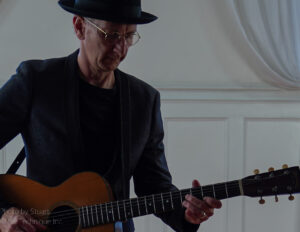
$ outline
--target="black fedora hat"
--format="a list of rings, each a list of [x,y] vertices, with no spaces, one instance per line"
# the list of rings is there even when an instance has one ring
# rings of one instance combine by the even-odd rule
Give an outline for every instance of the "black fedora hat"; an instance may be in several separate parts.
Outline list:
[[[149,13],[142,11],[141,6],[141,0],[59,0],[59,5],[65,10],[71,13],[85,17],[93,18],[103,20],[122,23],[135,24],[144,24],[149,23],[157,19],[157,17]]]

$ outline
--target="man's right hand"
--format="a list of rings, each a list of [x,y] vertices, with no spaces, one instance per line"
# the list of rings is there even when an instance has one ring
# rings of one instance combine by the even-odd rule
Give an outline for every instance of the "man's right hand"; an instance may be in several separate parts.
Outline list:
[[[30,232],[43,231],[47,228],[23,210],[17,209],[19,208],[12,207],[5,211],[0,220],[0,231],[3,232]]]

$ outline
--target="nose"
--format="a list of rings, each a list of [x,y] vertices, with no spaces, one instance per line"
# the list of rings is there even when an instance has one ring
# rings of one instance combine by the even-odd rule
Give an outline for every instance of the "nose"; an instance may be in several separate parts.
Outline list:
[[[119,37],[115,44],[114,49],[116,49],[121,52],[122,55],[123,53],[128,47],[127,42],[124,36],[119,36]]]

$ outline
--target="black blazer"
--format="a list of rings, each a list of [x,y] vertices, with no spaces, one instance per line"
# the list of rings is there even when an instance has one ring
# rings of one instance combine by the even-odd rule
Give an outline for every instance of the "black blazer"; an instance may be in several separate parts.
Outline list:
[[[79,70],[77,61],[78,51],[67,57],[44,60],[32,60],[21,63],[16,72],[0,90],[0,149],[21,132],[24,141],[27,160],[27,176],[32,179],[44,184],[51,186],[57,185],[76,173],[87,170],[82,166],[85,158],[83,153],[79,119],[78,98],[78,76]],[[121,97],[121,111],[129,115],[128,126],[128,135],[125,146],[128,152],[126,156],[125,184],[126,188],[125,197],[129,198],[129,180],[133,177],[136,195],[140,196],[167,191],[177,190],[172,184],[164,153],[163,138],[164,134],[160,109],[160,99],[159,92],[144,82],[119,70],[115,71],[116,82],[122,92],[125,88],[124,81],[126,81],[129,88],[129,104],[123,105]],[[197,227],[189,225],[183,218],[184,210],[180,210],[158,216],[177,231],[196,231]],[[123,198],[122,183],[121,158],[118,160],[107,178],[117,199]]]

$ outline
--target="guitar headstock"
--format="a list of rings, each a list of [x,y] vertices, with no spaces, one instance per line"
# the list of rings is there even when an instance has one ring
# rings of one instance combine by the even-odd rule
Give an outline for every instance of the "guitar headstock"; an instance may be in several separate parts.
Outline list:
[[[263,196],[270,196],[275,195],[276,202],[278,200],[277,195],[281,195],[285,194],[290,195],[288,199],[292,200],[295,198],[291,194],[300,192],[300,172],[298,166],[287,168],[286,164],[283,168],[284,169],[276,170],[270,167],[269,172],[261,173],[260,175],[258,170],[254,170],[255,174],[242,179],[242,184],[244,195],[252,197],[261,197],[260,203],[262,204],[264,203]]]

